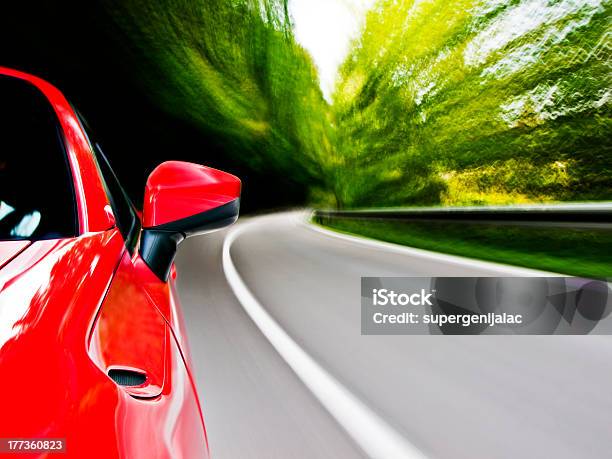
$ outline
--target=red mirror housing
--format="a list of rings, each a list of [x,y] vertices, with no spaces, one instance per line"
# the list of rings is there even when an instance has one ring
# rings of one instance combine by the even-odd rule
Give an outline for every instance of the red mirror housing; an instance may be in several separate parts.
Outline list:
[[[161,164],[151,173],[147,181],[145,192],[143,214],[143,230],[140,246],[140,254],[144,261],[159,278],[166,281],[179,243],[187,237],[206,233],[230,225],[238,218],[240,201],[241,183],[238,178],[228,173],[215,169],[191,163],[176,161],[170,161]]]

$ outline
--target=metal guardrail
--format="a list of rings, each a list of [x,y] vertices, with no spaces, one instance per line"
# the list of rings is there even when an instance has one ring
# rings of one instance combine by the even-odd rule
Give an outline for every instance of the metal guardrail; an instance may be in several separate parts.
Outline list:
[[[487,206],[483,207],[428,207],[338,210],[314,210],[313,215],[314,220],[323,223],[328,219],[336,219],[340,218],[351,219],[386,220],[407,221],[471,223],[522,226],[557,227],[583,229],[612,229],[612,202],[600,202],[598,203],[581,203],[546,205]]]

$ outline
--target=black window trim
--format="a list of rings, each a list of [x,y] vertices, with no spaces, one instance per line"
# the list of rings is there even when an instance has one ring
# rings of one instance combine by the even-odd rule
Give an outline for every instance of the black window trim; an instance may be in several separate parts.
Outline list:
[[[73,110],[87,141],[106,194],[114,214],[116,222],[116,226],[119,230],[124,240],[124,243],[130,255],[134,255],[138,242],[142,225],[137,212],[131,200],[122,186],[101,147],[97,142],[92,143],[86,128],[87,122],[78,110],[71,104]],[[129,224],[124,227],[119,220],[121,218],[118,205],[116,199],[111,191],[101,167],[100,161],[103,161],[106,168],[110,174],[121,194],[123,199],[128,205],[129,211],[131,218]],[[127,226],[130,227],[126,230]]]
[[[128,205],[131,218],[129,224],[129,229],[121,231],[122,229],[118,221],[117,226],[122,233],[126,247],[132,256],[138,243],[141,227],[141,222],[131,200],[123,188],[103,151],[98,143],[95,144],[92,152],[102,180],[105,188],[106,193],[116,218],[118,219],[119,212],[117,211],[118,207],[115,196],[111,193],[105,177],[101,170],[100,164],[100,160],[104,161],[105,165],[116,184],[123,199]]]

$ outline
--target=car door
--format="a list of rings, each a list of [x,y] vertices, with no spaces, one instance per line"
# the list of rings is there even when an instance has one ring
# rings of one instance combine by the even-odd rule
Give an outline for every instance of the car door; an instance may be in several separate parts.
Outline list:
[[[56,439],[68,457],[127,457],[131,458],[206,457],[208,453],[204,428],[193,386],[172,331],[162,311],[170,308],[169,288],[161,283],[138,257],[136,247],[139,229],[137,220],[127,225],[109,187],[102,181],[102,172],[72,108],[56,89],[41,80],[22,73],[0,68],[0,203],[0,312],[0,429],[0,438]],[[35,452],[22,457],[39,457]]]
[[[43,81],[21,73],[0,68],[0,251],[0,405],[0,438],[56,439],[71,456],[80,427],[93,417],[101,427],[97,433],[101,438],[110,439],[101,449],[110,457],[116,456],[115,427],[104,427],[108,419],[114,419],[113,384],[91,361],[86,348],[87,335],[125,248],[120,234],[104,207],[108,202],[100,191],[97,175],[91,173],[92,161],[80,144],[78,127],[71,123],[69,107],[59,92]],[[99,395],[91,397],[92,389]]]
[[[95,322],[89,340],[89,353],[92,359],[117,385],[127,396],[122,416],[124,429],[121,434],[124,457],[206,457],[208,453],[207,439],[196,393],[180,344],[176,338],[179,314],[170,282],[161,281],[142,260],[137,250],[141,225],[140,218],[118,180],[99,144],[89,136],[92,149],[126,248]]]

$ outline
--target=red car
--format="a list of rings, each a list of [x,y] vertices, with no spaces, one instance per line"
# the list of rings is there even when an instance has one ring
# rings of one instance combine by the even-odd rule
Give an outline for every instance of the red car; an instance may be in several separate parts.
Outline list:
[[[195,164],[173,161],[160,164],[147,179],[142,219],[122,189],[98,144],[89,134],[77,112],[56,88],[37,77],[0,67],[0,298],[0,453],[25,453],[25,457],[60,453],[59,457],[86,458],[125,458],[208,457],[208,448],[204,424],[194,383],[183,321],[175,286],[176,271],[172,262],[178,245],[186,237],[224,227],[238,218],[241,183],[234,175]]]

